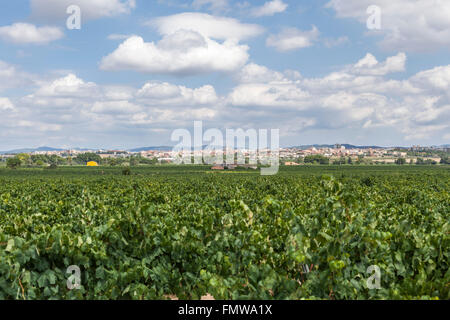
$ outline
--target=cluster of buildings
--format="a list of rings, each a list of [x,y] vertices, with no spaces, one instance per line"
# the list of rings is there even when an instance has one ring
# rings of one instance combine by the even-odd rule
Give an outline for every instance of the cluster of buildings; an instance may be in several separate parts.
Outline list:
[[[413,163],[417,162],[417,156],[409,156],[409,151],[439,151],[450,152],[450,149],[440,149],[434,148],[432,149],[423,147],[419,148],[415,147],[409,149],[389,148],[377,148],[357,147],[347,148],[344,146],[337,144],[333,148],[329,147],[317,148],[319,147],[311,147],[307,149],[297,148],[280,149],[280,159],[285,161],[285,165],[298,165],[298,159],[305,158],[308,156],[315,156],[319,155],[334,160],[345,158],[350,158],[354,161],[364,159],[371,162],[378,163],[383,163],[387,164],[394,163],[400,158],[404,158],[409,163]],[[435,156],[430,156],[425,158],[439,163],[442,158]]]
[[[308,147],[281,148],[276,156],[286,165],[297,165],[303,159],[309,156],[322,156],[330,159],[351,158],[354,160],[365,159],[375,162],[388,163],[393,163],[399,158],[404,158],[409,162],[415,163],[418,157],[408,157],[408,152],[441,151],[450,152],[450,148],[442,150],[434,147],[426,147],[414,146],[408,149],[368,147],[353,147],[349,148],[339,144],[333,146],[317,147],[312,146]],[[147,159],[155,159],[162,163],[172,163],[180,154],[179,152],[169,151],[166,147],[166,150],[150,150],[135,152],[120,150],[81,150],[77,149],[69,150],[35,151],[28,154],[33,155],[56,155],[64,158],[71,157],[73,158],[80,154],[87,153],[94,153],[98,155],[103,159],[125,159],[134,156],[140,156]],[[255,156],[255,153],[248,150],[224,149],[222,153],[223,157],[239,157],[250,158]],[[202,151],[194,151],[187,157],[206,156]],[[272,151],[264,150],[259,153],[265,156],[269,156]],[[427,158],[439,162],[441,158],[433,157]],[[206,153],[209,156],[216,156],[215,151]],[[15,155],[3,155],[2,157],[7,158]]]

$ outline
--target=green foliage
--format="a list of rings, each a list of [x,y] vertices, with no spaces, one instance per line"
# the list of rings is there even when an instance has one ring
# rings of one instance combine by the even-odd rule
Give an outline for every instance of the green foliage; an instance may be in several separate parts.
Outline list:
[[[422,158],[417,158],[416,165],[436,165],[437,163],[437,162],[431,159],[427,159],[425,160]],[[441,162],[442,164],[442,161]]]
[[[344,165],[346,164],[346,160],[345,157],[340,157],[340,159],[337,159],[333,161],[333,165]]]
[[[304,160],[305,165],[306,164],[310,163],[311,164],[317,164],[328,165],[330,162],[329,158],[326,157],[321,155],[312,155],[310,156],[306,156]]]
[[[408,166],[396,167],[286,167],[275,177],[261,177],[258,172],[214,173],[202,166],[180,167],[163,166],[159,168],[134,168],[132,177],[122,177],[121,168],[80,168],[0,170],[0,299],[163,299],[172,293],[182,299],[197,299],[208,293],[220,299],[450,299],[449,287],[450,279],[449,198],[450,176],[448,168]],[[376,264],[381,270],[381,290],[368,290],[366,282],[368,277],[367,268]],[[67,290],[67,267],[77,265],[81,270],[81,286],[79,290]],[[307,264],[311,272],[303,271]]]
[[[122,169],[122,175],[126,176],[130,176],[131,175],[131,171],[130,167],[126,167]]]
[[[49,165],[53,164],[58,165],[64,165],[68,163],[68,160],[62,157],[60,157],[56,155],[31,155],[30,159],[32,164],[36,166],[42,166],[45,164],[49,164]]]
[[[93,161],[99,163],[103,162],[102,161],[102,158],[97,154],[93,153],[83,153],[85,154],[80,154],[74,159],[77,163],[82,165],[86,165],[86,163]]]
[[[8,158],[6,162],[6,164],[7,168],[14,169],[16,169],[20,167],[22,163],[22,162],[18,157],[14,157],[12,158]]]

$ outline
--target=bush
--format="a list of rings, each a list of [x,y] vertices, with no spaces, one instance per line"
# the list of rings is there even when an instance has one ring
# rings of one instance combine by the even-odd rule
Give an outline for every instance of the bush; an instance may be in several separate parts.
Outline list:
[[[22,163],[20,159],[16,157],[12,158],[7,159],[6,166],[11,169],[16,169],[20,167]]]
[[[374,185],[374,178],[372,177],[365,177],[361,179],[361,183],[366,186],[370,187]]]
[[[128,167],[124,168],[122,171],[122,175],[129,176],[131,175],[131,169]]]

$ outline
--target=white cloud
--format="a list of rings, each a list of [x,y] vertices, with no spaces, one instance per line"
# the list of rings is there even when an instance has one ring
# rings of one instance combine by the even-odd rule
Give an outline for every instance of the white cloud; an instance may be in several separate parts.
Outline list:
[[[266,43],[267,46],[276,48],[277,50],[282,52],[295,50],[312,46],[315,41],[317,40],[320,33],[314,25],[311,31],[304,31],[294,28],[286,28],[280,33],[276,35],[270,35],[267,40]]]
[[[251,63],[242,68],[236,77],[240,83],[257,83],[278,82],[289,81],[293,79],[300,79],[301,75],[299,72],[288,70],[283,73],[271,70],[264,66],[259,65]]]
[[[264,29],[258,25],[252,24],[244,24],[235,19],[231,18],[217,16],[201,13],[192,13],[188,12],[169,16],[157,18],[147,23],[147,25],[155,27],[161,35],[169,35],[181,30],[189,30],[200,34],[207,38],[219,40],[234,40],[238,41],[248,39],[259,35],[263,33]]]
[[[123,86],[107,86],[90,82],[70,73],[51,80],[39,81],[40,86],[27,96],[19,98],[0,98],[0,110],[5,111],[5,125],[0,128],[0,137],[23,137],[24,141],[42,141],[50,136],[44,133],[51,132],[55,140],[67,144],[82,141],[103,145],[106,136],[119,145],[127,143],[135,145],[136,140],[158,135],[158,141],[169,139],[171,130],[175,128],[191,128],[193,120],[205,120],[209,127],[226,128],[281,128],[283,135],[296,137],[312,135],[319,131],[328,133],[337,139],[341,139],[341,132],[357,132],[362,135],[375,135],[384,144],[390,144],[390,134],[397,134],[392,141],[410,141],[415,144],[428,139],[440,139],[449,132],[450,104],[450,65],[422,71],[403,80],[390,79],[389,74],[405,70],[406,54],[400,53],[379,61],[371,53],[353,63],[322,77],[312,78],[305,77],[294,71],[281,72],[253,63],[245,64],[235,76],[236,86],[223,95],[218,95],[214,87],[208,84],[192,87],[165,82],[149,81],[138,88]],[[17,73],[17,69],[5,63],[0,64],[0,73],[12,78]],[[173,47],[170,39],[161,47],[165,50]],[[186,47],[180,46],[179,50],[189,51],[193,44]],[[196,37],[188,37],[190,43],[196,42]]]
[[[241,82],[228,94],[227,102],[234,108],[243,109],[242,113],[250,113],[254,110],[265,110],[266,121],[282,118],[280,125],[296,117],[314,120],[309,128],[332,129],[330,130],[349,128],[356,130],[383,128],[393,128],[408,139],[426,139],[449,129],[450,109],[450,66],[443,66],[421,72],[405,80],[389,80],[384,77],[391,73],[405,70],[406,54],[400,53],[395,56],[389,57],[383,62],[379,62],[371,53],[353,65],[344,67],[341,71],[334,72],[321,78],[306,78],[300,77],[290,78],[285,74],[271,70],[265,67],[252,64],[244,67],[239,78]]]
[[[123,70],[132,70],[145,73],[174,74],[198,74],[212,72],[228,72],[233,71],[243,66],[249,58],[247,45],[240,45],[233,41],[227,41],[220,43],[204,37],[200,34],[193,31],[179,30],[173,34],[165,36],[159,43],[149,42],[145,42],[141,37],[135,36],[128,39],[124,42],[112,53],[102,59],[100,66],[102,70],[114,71]]]
[[[259,65],[252,63],[245,66],[238,74],[238,78],[241,83],[253,83],[251,82],[261,83],[273,81],[282,81],[285,77],[279,72],[273,71],[264,66]]]
[[[195,89],[188,88],[184,86],[177,86],[166,82],[160,83],[150,82],[152,83],[146,83],[137,93],[137,98],[141,99],[140,101],[146,104],[167,105],[183,106],[190,105],[196,105],[215,104],[218,100],[214,87],[208,85]]]
[[[450,93],[450,65],[446,66],[442,66],[436,67],[432,69],[420,72],[414,76],[411,80],[414,84],[421,86],[425,86],[434,90],[446,90]]]
[[[57,79],[50,83],[43,86],[37,90],[36,95],[43,97],[91,97],[93,93],[95,93],[97,89],[97,85],[91,82],[87,83],[73,74],[70,74],[62,78]]]
[[[360,0],[356,1],[350,0],[332,0],[326,5],[335,10],[338,18],[353,18],[362,23],[364,28],[366,27],[366,22],[369,16],[366,12],[367,8],[372,5],[376,5],[380,7],[381,11],[381,30],[371,31],[367,30],[369,34],[382,34],[384,37],[380,44],[386,49],[395,50],[404,50],[423,51],[450,47],[450,41],[450,1],[432,0],[398,0],[394,1],[388,0]]]
[[[46,44],[53,41],[61,39],[64,35],[60,28],[47,26],[43,27],[37,27],[34,25],[26,23],[14,23],[13,25],[0,27],[0,38],[6,41],[11,42],[18,44]]]
[[[189,88],[168,83],[149,82],[139,89],[122,86],[104,86],[91,82],[87,82],[73,74],[68,75],[49,81],[42,81],[41,86],[31,94],[18,100],[16,117],[13,122],[27,129],[28,133],[33,132],[60,131],[63,127],[65,132],[78,133],[81,129],[86,137],[96,132],[105,132],[137,126],[157,125],[165,128],[177,125],[173,121],[186,121],[190,119],[213,119],[217,113],[215,109],[220,101],[213,86],[207,85],[196,88]],[[0,107],[10,108],[9,101],[0,99]]]
[[[262,6],[254,8],[251,13],[253,16],[257,17],[268,16],[272,16],[275,14],[284,12],[288,7],[288,5],[281,0],[273,0],[265,3]]]
[[[235,106],[255,106],[285,108],[294,108],[299,111],[305,103],[311,98],[308,92],[297,86],[295,83],[290,82],[288,83],[254,83],[242,84],[237,87],[230,93],[229,98],[230,103]]]
[[[80,7],[82,16],[82,21],[87,20],[96,19],[104,17],[111,17],[123,14],[129,14],[136,6],[136,0],[31,0],[31,4],[32,16],[45,21],[67,19],[68,15],[66,12],[67,8],[72,5],[76,5]]]
[[[15,106],[14,105],[10,100],[9,98],[4,98],[0,97],[0,110],[3,111],[13,111],[15,110]]]
[[[385,75],[390,73],[399,72],[405,71],[406,55],[405,53],[400,53],[395,56],[388,57],[384,63],[379,63],[375,57],[372,54],[368,53],[364,58],[360,60],[351,68],[351,72],[356,74],[367,75],[372,75],[376,76]]]
[[[216,72],[229,72],[234,71],[244,66],[249,57],[247,45],[240,44],[238,41],[259,35],[264,30],[256,25],[240,23],[237,19],[221,17],[200,13],[183,13],[171,16],[157,18],[145,24],[156,28],[163,38],[157,42],[145,42],[143,38],[138,36],[132,36],[125,41],[113,52],[102,59],[100,66],[102,70],[114,71],[121,70],[131,70],[145,73],[189,75]]]

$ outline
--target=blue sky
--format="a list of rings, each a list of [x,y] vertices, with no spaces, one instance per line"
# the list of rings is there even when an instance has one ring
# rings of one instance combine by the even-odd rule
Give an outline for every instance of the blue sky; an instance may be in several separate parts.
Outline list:
[[[169,0],[18,0],[5,2],[0,13],[0,110],[3,114],[3,124],[0,128],[0,150],[33,146],[130,148],[140,146],[171,144],[170,137],[173,130],[181,128],[191,129],[195,120],[202,120],[205,127],[224,129],[280,129],[283,146],[317,143],[343,143],[387,145],[428,145],[449,143],[450,87],[450,19],[450,3],[437,0],[359,0],[331,0],[309,1],[271,0],[264,1],[200,0],[187,1]],[[81,30],[70,30],[66,28],[67,6],[77,4],[81,10]],[[369,30],[366,22],[370,15],[366,10],[372,4],[380,9],[381,29]]]

